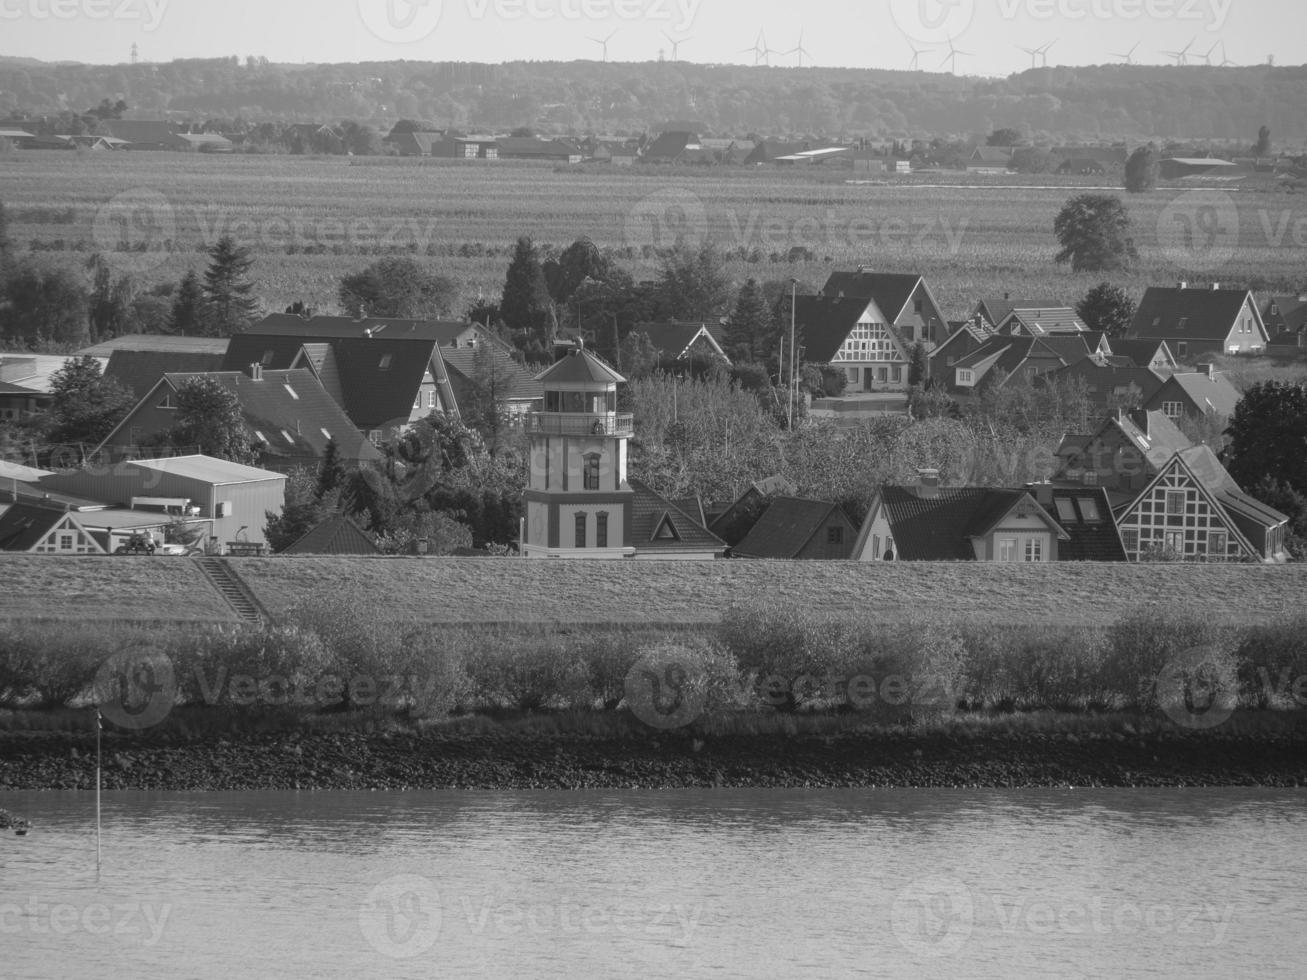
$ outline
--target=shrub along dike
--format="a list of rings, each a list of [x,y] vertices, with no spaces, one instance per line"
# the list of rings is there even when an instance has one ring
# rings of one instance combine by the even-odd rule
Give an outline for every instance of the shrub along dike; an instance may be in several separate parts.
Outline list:
[[[98,714],[105,789],[206,790],[285,789],[538,789],[724,787],[987,787],[1307,785],[1307,616],[1250,627],[1216,627],[1199,610],[1147,608],[1128,613],[1107,629],[973,625],[926,617],[892,626],[866,620],[828,621],[795,604],[740,604],[717,625],[673,630],[510,631],[381,622],[363,606],[335,600],[301,605],[280,623],[264,627],[98,627],[58,624],[0,626],[0,790],[94,788]]]

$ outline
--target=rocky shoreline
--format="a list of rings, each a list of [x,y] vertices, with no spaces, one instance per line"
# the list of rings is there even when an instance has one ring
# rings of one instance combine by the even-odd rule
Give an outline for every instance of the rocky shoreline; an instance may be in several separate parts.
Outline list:
[[[742,735],[697,738],[681,732],[641,736],[451,734],[428,732],[284,733],[196,738],[166,735],[104,738],[102,785],[106,790],[171,790],[175,791],[477,789],[493,790],[736,787],[782,788],[923,787],[1100,787],[1307,786],[1307,737],[1300,734],[1230,734],[1162,732],[1148,735],[1039,733],[984,735],[861,733],[828,736]],[[0,733],[0,790],[89,790],[95,786],[95,740],[92,734]]]

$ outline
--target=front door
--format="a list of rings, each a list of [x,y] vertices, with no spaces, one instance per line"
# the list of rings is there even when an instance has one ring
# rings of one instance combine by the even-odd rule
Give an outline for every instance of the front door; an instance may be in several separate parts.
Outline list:
[[[873,368],[868,367],[864,369],[864,378],[863,389],[867,391],[873,390],[874,381]]]

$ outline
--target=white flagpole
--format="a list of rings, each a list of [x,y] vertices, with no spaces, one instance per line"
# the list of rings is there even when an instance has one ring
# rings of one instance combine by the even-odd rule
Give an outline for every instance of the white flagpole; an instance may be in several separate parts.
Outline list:
[[[96,709],[96,743],[97,747],[96,770],[96,871],[97,883],[100,879],[101,867],[101,735],[102,723],[99,709],[97,704]]]

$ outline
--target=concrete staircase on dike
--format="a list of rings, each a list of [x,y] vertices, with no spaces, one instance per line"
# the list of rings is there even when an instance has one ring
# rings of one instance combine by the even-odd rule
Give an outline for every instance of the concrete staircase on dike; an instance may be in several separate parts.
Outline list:
[[[195,559],[202,571],[225,601],[243,622],[257,624],[264,622],[267,616],[266,611],[245,583],[231,566],[229,560],[219,557],[200,557]]]

